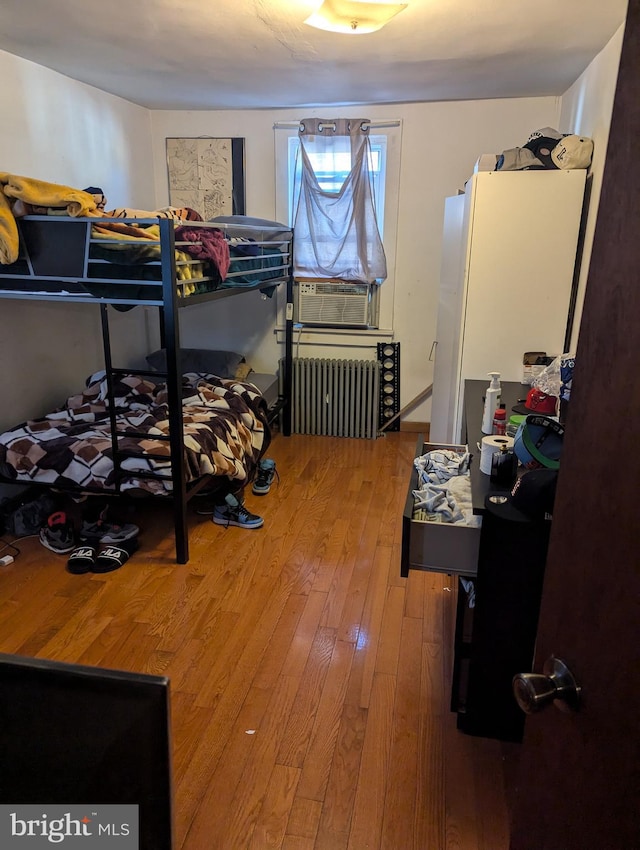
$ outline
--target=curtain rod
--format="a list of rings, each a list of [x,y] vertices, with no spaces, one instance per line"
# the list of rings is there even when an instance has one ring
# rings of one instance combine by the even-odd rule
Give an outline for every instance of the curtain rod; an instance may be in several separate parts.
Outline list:
[[[366,126],[370,129],[387,128],[397,127],[401,125],[401,120],[394,120],[396,121],[378,122],[367,122]],[[276,122],[273,126],[274,129],[301,129],[301,121],[296,122]],[[327,123],[323,126],[336,128],[334,124]]]

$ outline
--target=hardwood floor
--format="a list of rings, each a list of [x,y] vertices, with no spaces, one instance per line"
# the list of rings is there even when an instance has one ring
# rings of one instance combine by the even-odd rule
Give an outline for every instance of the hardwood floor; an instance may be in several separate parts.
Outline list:
[[[401,517],[417,435],[393,432],[375,441],[276,435],[268,454],[276,459],[280,480],[266,497],[247,496],[247,507],[266,518],[262,530],[225,529],[191,512],[191,561],[184,566],[175,565],[170,508],[156,502],[142,503],[134,519],[141,527],[141,548],[123,568],[110,574],[74,576],[65,572],[65,556],[52,555],[33,538],[20,541],[21,555],[0,573],[0,651],[164,675],[171,678],[174,760],[176,850],[504,850],[509,846],[500,742],[461,735],[448,706],[456,584],[447,575],[420,573],[400,578]]]

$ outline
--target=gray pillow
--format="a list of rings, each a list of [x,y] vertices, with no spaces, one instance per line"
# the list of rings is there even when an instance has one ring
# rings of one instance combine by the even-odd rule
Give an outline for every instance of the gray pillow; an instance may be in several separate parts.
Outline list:
[[[212,374],[224,378],[235,378],[240,364],[246,362],[244,356],[235,352],[201,349],[181,349],[182,369],[184,373],[191,372]],[[147,362],[151,368],[162,372],[166,371],[166,353],[163,348],[150,354],[146,358]]]
[[[291,240],[292,230],[282,223],[260,218],[235,215],[237,216],[217,216],[209,221],[226,225],[224,229],[228,236],[251,239],[258,241],[278,242]],[[275,228],[275,230],[267,230],[263,228]],[[233,225],[240,225],[238,228]]]

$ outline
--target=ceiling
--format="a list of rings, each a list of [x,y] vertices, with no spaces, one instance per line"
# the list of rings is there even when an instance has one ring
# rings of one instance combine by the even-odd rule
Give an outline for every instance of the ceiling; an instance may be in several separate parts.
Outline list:
[[[408,0],[409,7],[376,34],[340,35],[309,28],[303,22],[321,0],[2,0],[0,7],[0,48],[151,109],[244,109],[561,95],[577,78],[625,20],[627,0],[537,0],[533,2],[494,0]]]

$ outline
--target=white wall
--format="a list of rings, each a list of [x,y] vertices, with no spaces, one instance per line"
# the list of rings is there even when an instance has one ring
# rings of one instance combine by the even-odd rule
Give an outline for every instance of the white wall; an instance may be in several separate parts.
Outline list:
[[[624,31],[623,25],[569,90],[563,95],[559,130],[591,137],[594,141],[594,152],[590,175],[590,196],[588,212],[585,224],[585,242],[582,258],[576,312],[573,329],[571,349],[574,353],[576,348],[593,239],[596,224],[597,212],[605,166],[608,137]]]
[[[167,136],[239,136],[245,138],[247,214],[271,219],[275,218],[274,123],[295,121],[308,116],[333,117],[349,116],[366,117],[374,121],[401,119],[402,130],[395,295],[393,308],[395,339],[401,342],[401,406],[407,403],[432,381],[432,365],[427,358],[435,335],[444,198],[457,193],[471,173],[480,153],[495,152],[523,144],[532,130],[559,122],[560,104],[558,98],[539,98],[415,104],[315,110],[278,110],[187,112],[155,111],[151,114],[157,206],[168,204],[168,191],[165,146]],[[183,344],[231,348],[244,352],[257,370],[273,370],[280,352],[273,331],[276,318],[275,303],[263,304],[258,294],[253,294],[185,311],[181,319]],[[411,412],[406,420],[429,421],[429,402]]]
[[[89,186],[103,187],[109,205],[133,205],[144,208],[154,202],[149,111],[5,52],[0,52],[0,113],[3,117],[3,130],[0,136],[0,168],[5,172],[83,189]],[[98,307],[84,304],[67,305],[0,299],[0,398],[0,429],[7,428],[26,418],[49,411],[82,386],[89,374],[103,365]],[[147,349],[142,309],[114,316],[114,347],[124,362],[115,365],[129,365]]]

